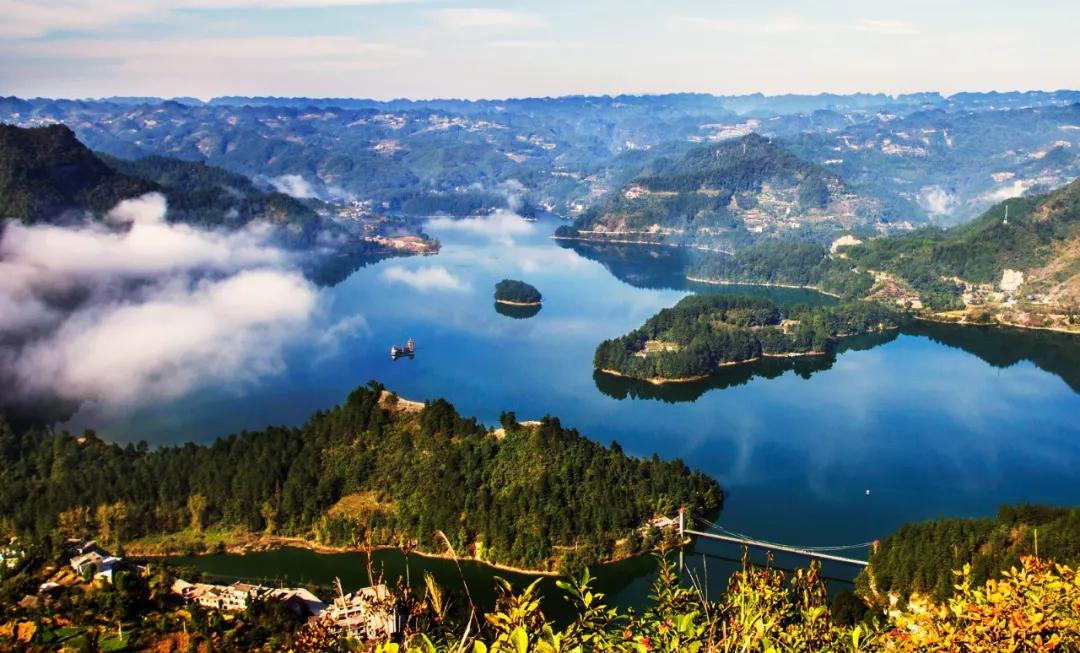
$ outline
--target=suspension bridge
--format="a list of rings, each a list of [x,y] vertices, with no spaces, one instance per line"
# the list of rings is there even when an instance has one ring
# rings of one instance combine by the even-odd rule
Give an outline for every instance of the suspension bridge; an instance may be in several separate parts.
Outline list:
[[[813,559],[843,563],[863,567],[868,565],[867,560],[837,555],[838,552],[851,551],[876,547],[876,541],[845,545],[812,547],[806,546],[795,546],[757,539],[725,528],[708,520],[700,515],[690,515],[690,526],[702,524],[711,530],[699,530],[687,526],[687,512],[680,510],[678,518],[678,529],[681,537],[692,536],[732,543],[773,552],[783,552],[802,556]]]

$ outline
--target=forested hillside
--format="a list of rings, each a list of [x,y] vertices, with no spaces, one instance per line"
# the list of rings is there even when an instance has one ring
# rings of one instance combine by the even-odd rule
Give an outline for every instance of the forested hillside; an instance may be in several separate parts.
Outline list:
[[[598,369],[640,379],[657,381],[698,379],[713,373],[721,365],[745,362],[764,356],[785,356],[829,353],[839,338],[898,326],[899,316],[894,310],[874,302],[855,302],[819,307],[794,306],[782,309],[765,299],[724,295],[692,295],[682,299],[674,307],[662,310],[629,334],[599,344],[594,357],[594,366]]]
[[[145,445],[120,447],[88,435],[78,438],[65,433],[1,431],[0,454],[6,480],[0,487],[0,512],[5,530],[43,536],[59,526],[73,535],[95,533],[106,540],[124,542],[141,536],[217,526],[296,536],[330,545],[393,544],[414,539],[423,550],[438,550],[435,532],[442,530],[461,554],[472,550],[482,560],[541,568],[589,563],[616,555],[616,540],[624,540],[618,553],[626,555],[642,545],[638,528],[656,513],[672,513],[679,505],[707,511],[719,508],[722,493],[714,481],[676,461],[626,457],[617,445],[603,448],[547,416],[536,426],[519,426],[511,415],[504,416],[505,435],[499,439],[473,419],[463,418],[443,399],[422,406],[402,405],[375,383],[355,390],[341,406],[314,414],[304,426],[228,436],[208,446],[189,445],[148,450]]]
[[[801,159],[766,137],[751,135],[691,150],[680,158],[661,157],[649,164],[636,178],[611,195],[607,201],[587,211],[559,235],[591,239],[632,238],[645,241],[730,247],[742,247],[764,236],[797,234],[802,239],[875,222],[874,203],[855,195],[838,176],[820,166]]]
[[[168,220],[206,226],[240,226],[257,219],[283,225],[299,241],[310,241],[318,230],[320,221],[314,210],[290,196],[279,192],[262,192],[247,177],[205,164],[158,156],[151,156],[135,160],[126,160],[103,155],[103,160],[112,168],[129,176],[148,180],[161,186],[169,204]]]
[[[161,189],[158,185],[149,180],[119,172],[103,162],[77,140],[71,130],[62,125],[28,129],[0,124],[0,218],[17,218],[28,223],[63,217],[80,218],[85,211],[101,215],[121,200]]]
[[[1080,307],[1080,179],[1064,187],[1044,195],[1009,200],[994,207],[973,222],[947,230],[925,229],[908,235],[877,239],[844,250],[850,261],[861,268],[886,271],[910,285],[931,307],[940,308],[962,305],[962,295],[976,285],[999,288],[1006,269],[1023,273],[1024,296],[1030,295],[1059,308]]]
[[[889,592],[905,597],[914,592],[932,596],[940,600],[950,595],[956,580],[951,570],[970,563],[973,583],[982,583],[1019,564],[1022,557],[1038,553],[1039,557],[1073,565],[1080,559],[1080,508],[1054,508],[1043,506],[1019,505],[1000,507],[996,518],[972,519],[940,519],[906,525],[885,539],[870,559],[871,567],[858,577],[857,586],[860,594],[883,604]]]
[[[782,241],[761,244],[743,249],[732,254],[700,253],[694,256],[687,265],[686,276],[695,279],[812,287],[849,299],[862,298],[872,287],[874,280],[871,274],[853,269],[850,263],[834,260],[826,247],[817,244]]]
[[[238,227],[258,218],[283,226],[296,243],[310,243],[319,228],[319,218],[312,209],[285,194],[261,192],[248,178],[212,166],[163,157],[152,157],[131,161],[95,154],[78,141],[72,131],[63,125],[26,129],[0,124],[0,218],[16,218],[28,223],[62,220],[79,220],[86,214],[99,218],[120,201],[154,191],[162,192],[169,202],[169,221],[209,226]]]

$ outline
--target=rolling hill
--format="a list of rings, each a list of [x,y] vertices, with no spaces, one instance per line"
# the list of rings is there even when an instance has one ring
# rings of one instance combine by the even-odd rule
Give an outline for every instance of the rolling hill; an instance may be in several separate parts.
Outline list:
[[[797,156],[766,137],[754,134],[690,150],[681,158],[656,160],[605,202],[581,215],[572,228],[563,229],[558,235],[592,240],[658,242],[718,248],[736,248],[762,238],[793,235],[805,239],[821,239],[834,232],[873,225],[876,221],[876,203],[853,192],[836,174]]]
[[[953,308],[953,313],[941,317],[971,321],[997,321],[1024,326],[1072,328],[1078,323],[1075,314],[1080,307],[1080,179],[1047,194],[1011,200],[997,205],[970,223],[947,230],[929,229],[898,237],[878,239],[843,250],[843,254],[854,266],[874,272],[878,281],[870,294],[901,300],[905,293],[913,300],[939,312]]]

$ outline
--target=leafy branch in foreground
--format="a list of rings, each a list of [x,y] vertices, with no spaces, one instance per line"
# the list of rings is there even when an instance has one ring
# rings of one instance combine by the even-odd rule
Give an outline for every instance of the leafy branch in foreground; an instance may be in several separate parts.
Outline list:
[[[936,651],[1070,651],[1080,645],[1080,581],[1075,569],[1026,556],[1017,567],[982,585],[973,582],[970,565],[954,573],[958,579],[952,596],[943,604],[916,597],[909,605],[871,615],[853,626],[840,625],[831,617],[821,570],[816,564],[789,576],[777,569],[746,564],[730,578],[728,591],[712,602],[692,585],[682,584],[672,562],[661,554],[659,573],[646,610],[621,612],[604,604],[604,595],[592,591],[588,572],[578,580],[559,583],[578,613],[571,623],[561,629],[544,618],[534,583],[516,595],[505,581],[500,582],[501,597],[497,609],[486,617],[487,627],[467,645],[449,634],[443,639],[429,637],[429,633],[410,633],[400,643],[384,642],[375,647],[379,653],[395,653],[408,650],[484,653],[554,653],[595,651],[637,653],[660,651],[699,653],[844,651],[852,653]]]

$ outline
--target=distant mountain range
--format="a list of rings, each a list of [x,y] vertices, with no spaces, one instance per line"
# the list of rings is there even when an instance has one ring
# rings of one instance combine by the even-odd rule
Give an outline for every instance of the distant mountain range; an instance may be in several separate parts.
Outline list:
[[[780,236],[826,234],[870,226],[884,217],[877,202],[858,195],[837,174],[797,156],[765,137],[752,134],[743,137],[693,149],[680,158],[654,160],[636,177],[610,196],[605,202],[585,212],[571,227],[561,229],[559,235],[589,240],[630,241],[696,245],[714,248],[735,248],[749,244],[759,235]]]
[[[523,204],[571,218],[607,202],[630,181],[661,160],[681,156],[693,147],[722,142],[754,133],[764,135],[797,156],[839,176],[853,193],[876,202],[880,215],[892,223],[930,220],[943,225],[965,222],[1006,197],[1045,192],[1080,175],[1080,91],[1018,93],[913,94],[894,97],[877,94],[798,96],[715,96],[699,94],[644,96],[529,98],[506,100],[393,100],[225,97],[203,102],[191,99],[119,98],[88,101],[0,98],[0,121],[25,126],[65,122],[94,150],[130,160],[156,155],[209,164],[272,183],[287,175],[301,178],[315,196],[367,201],[383,210],[409,215],[482,213]]]

